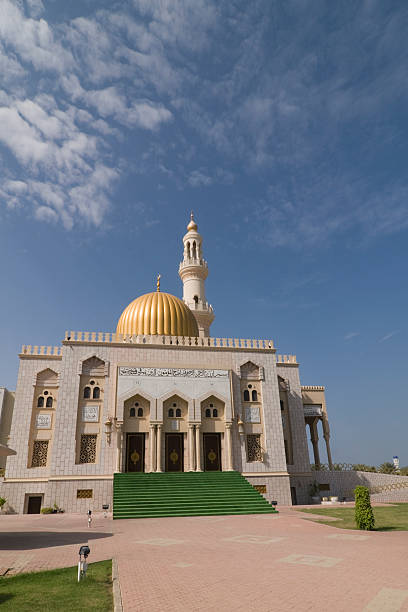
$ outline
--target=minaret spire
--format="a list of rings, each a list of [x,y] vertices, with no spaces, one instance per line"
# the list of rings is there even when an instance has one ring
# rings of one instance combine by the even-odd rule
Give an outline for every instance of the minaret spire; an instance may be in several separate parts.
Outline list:
[[[195,221],[193,212],[191,212],[189,224],[187,226],[187,232],[183,238],[184,249],[183,260],[180,264],[179,269],[179,274],[183,283],[183,300],[193,313],[196,319],[199,328],[200,336],[210,336],[210,325],[214,319],[214,315],[212,307],[206,300],[205,293],[205,280],[208,275],[208,266],[202,255],[202,238],[198,231],[197,223]]]

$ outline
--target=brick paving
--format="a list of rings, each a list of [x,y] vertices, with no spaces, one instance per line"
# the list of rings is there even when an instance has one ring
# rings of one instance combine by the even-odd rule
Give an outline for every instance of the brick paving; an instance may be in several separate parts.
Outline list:
[[[87,527],[86,516],[70,514],[45,516],[37,515],[0,516],[0,573],[12,573],[75,565],[80,544],[90,543],[90,562],[116,557],[118,565],[124,610],[147,612],[244,611],[255,608],[257,612],[282,611],[352,611],[389,612],[408,611],[408,532],[356,532],[317,524],[289,508],[283,508],[279,515],[263,515],[215,517],[183,517],[113,521],[100,515],[95,515],[91,529]]]

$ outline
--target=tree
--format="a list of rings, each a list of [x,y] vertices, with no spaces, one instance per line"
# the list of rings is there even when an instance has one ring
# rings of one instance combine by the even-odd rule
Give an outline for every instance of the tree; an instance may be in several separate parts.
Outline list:
[[[357,471],[372,472],[376,472],[377,470],[375,466],[371,466],[363,464],[353,464],[353,470]]]
[[[362,486],[357,486],[354,491],[355,499],[355,519],[358,529],[365,530],[373,530],[375,525],[375,521],[370,499],[369,488]]]
[[[379,473],[388,474],[394,474],[395,472],[395,468],[393,463],[389,462],[384,462],[384,463],[380,465],[378,471]]]

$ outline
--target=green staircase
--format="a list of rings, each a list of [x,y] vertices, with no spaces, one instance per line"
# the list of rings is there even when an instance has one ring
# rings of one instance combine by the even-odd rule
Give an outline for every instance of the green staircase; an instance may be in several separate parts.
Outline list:
[[[276,510],[249,483],[239,472],[184,472],[180,473],[120,473],[114,475],[113,502],[113,519],[176,516],[191,516],[276,513]]]

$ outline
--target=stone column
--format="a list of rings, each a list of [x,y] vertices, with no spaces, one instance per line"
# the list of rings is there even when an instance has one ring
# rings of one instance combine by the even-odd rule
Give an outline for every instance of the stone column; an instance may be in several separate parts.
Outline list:
[[[117,473],[121,472],[121,467],[122,445],[122,425],[115,424],[116,434],[117,447],[116,450],[116,459],[115,472]]]
[[[194,471],[195,469],[195,463],[194,458],[195,460],[194,445],[194,425],[189,424],[188,427],[188,439],[189,467],[189,471]]]
[[[150,466],[150,472],[154,472],[155,470],[155,445],[156,447],[155,425],[150,424],[150,428],[149,443]]]
[[[314,458],[314,462],[318,469],[320,466],[320,460],[318,442],[319,439],[317,430],[318,418],[315,418],[309,425],[311,438],[311,442],[313,447]]]
[[[323,431],[323,436],[325,440],[329,469],[332,470],[333,468],[332,458],[331,454],[330,443],[330,430],[328,422],[324,417],[322,421]]]
[[[200,433],[200,424],[197,424],[195,434],[196,432],[196,469],[197,473],[202,471],[201,466],[201,454]]]
[[[226,465],[226,469],[227,471],[231,471],[233,470],[232,459],[232,447],[231,430],[232,424],[230,423],[226,423],[225,428],[225,447]]]
[[[162,438],[162,431],[163,425],[158,423],[157,428],[157,453],[156,468],[156,472],[162,472],[161,466],[162,466],[161,450]]]

